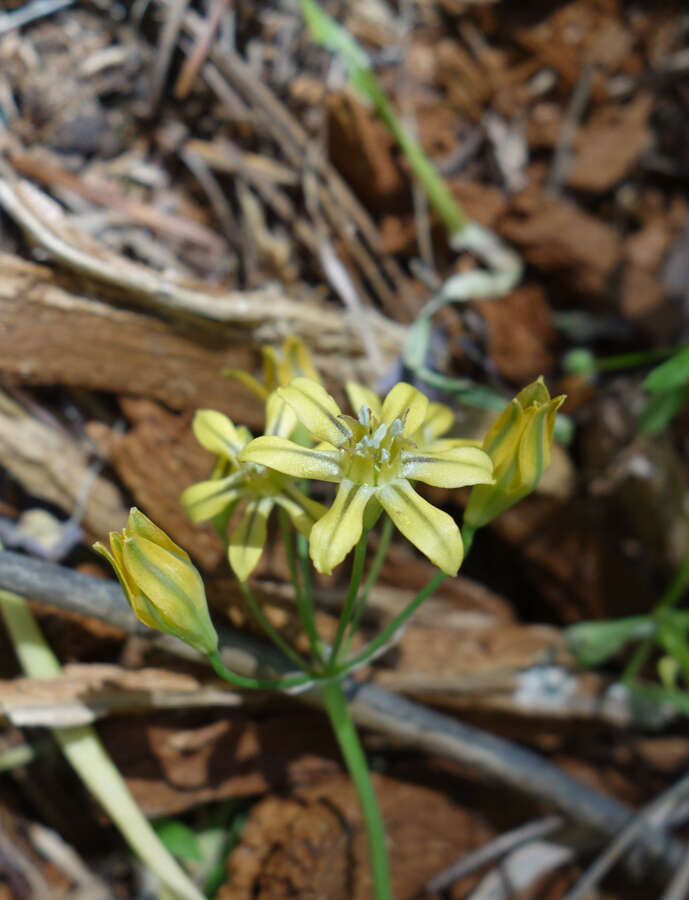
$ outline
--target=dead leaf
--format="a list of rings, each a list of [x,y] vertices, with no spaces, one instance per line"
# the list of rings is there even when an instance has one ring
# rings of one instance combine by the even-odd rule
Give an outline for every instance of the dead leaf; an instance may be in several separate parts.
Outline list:
[[[550,321],[550,309],[546,301],[543,289],[539,285],[531,284],[522,286],[505,297],[475,304],[476,309],[488,326],[490,356],[502,374],[517,384],[527,383],[552,368],[552,354],[549,349],[555,337]]]
[[[622,313],[631,320],[638,320],[646,318],[651,314],[659,311],[665,298],[665,292],[658,278],[646,269],[636,265],[630,264],[625,267],[622,278],[620,300],[620,305]],[[672,326],[671,317],[666,319],[665,324]]]
[[[598,109],[587,124],[580,129],[576,141],[576,152],[569,169],[567,183],[575,189],[601,192],[611,188],[626,176],[643,152],[649,148],[653,139],[648,120],[654,103],[653,96],[641,92],[629,105],[612,104]]]
[[[638,231],[628,236],[625,240],[624,248],[627,259],[635,265],[653,272],[658,270],[673,239],[674,227],[664,216],[660,215],[653,218]]]
[[[601,295],[621,258],[621,243],[618,233],[610,226],[566,200],[547,196],[533,186],[515,198],[515,210],[500,223],[500,234],[519,248],[528,262],[545,272],[557,274],[570,289],[578,293]]]
[[[329,157],[360,197],[364,198],[368,206],[375,208],[387,203],[405,188],[405,180],[393,154],[395,143],[387,128],[349,92],[334,95],[328,104],[329,120]]]

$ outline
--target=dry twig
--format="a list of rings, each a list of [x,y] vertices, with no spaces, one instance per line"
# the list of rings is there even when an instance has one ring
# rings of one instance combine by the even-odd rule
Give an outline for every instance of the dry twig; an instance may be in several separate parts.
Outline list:
[[[553,815],[524,825],[502,834],[459,861],[433,878],[426,887],[427,893],[432,894],[447,890],[451,885],[480,868],[502,857],[514,849],[537,839],[546,837],[561,829],[565,821],[561,816]]]
[[[149,96],[149,113],[153,114],[157,107],[163,90],[171,59],[177,43],[179,33],[185,13],[189,4],[189,0],[170,0],[165,7],[165,22],[159,41],[154,69],[151,78],[151,88]]]
[[[674,784],[655,799],[644,809],[633,817],[631,821],[626,825],[567,895],[565,900],[582,900],[605,876],[608,872],[632,845],[651,821],[664,819],[680,800],[685,799],[689,790],[689,774]]]
[[[689,856],[688,854],[676,871],[661,900],[686,900],[689,896]]]
[[[362,272],[374,288],[383,307],[394,316],[399,315],[405,278],[399,266],[385,251],[376,225],[339,174],[321,155],[309,151],[309,137],[304,129],[264,83],[258,80],[249,66],[237,54],[214,46],[209,55],[213,63],[230,83],[233,92],[245,99],[239,101],[251,109],[258,118],[264,131],[278,144],[285,156],[296,169],[300,170],[308,159],[322,181],[319,199],[327,218],[340,239],[345,243]],[[184,28],[196,40],[203,34],[204,24],[198,15],[189,10],[184,19]],[[219,86],[216,75],[213,86],[216,91]]]
[[[0,16],[0,35],[7,33],[12,30],[20,28],[27,24],[71,6],[76,0],[35,0],[11,12],[7,12]]]

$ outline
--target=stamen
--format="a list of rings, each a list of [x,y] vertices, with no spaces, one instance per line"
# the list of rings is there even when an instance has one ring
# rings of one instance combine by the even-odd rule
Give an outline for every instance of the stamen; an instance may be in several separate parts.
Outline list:
[[[390,424],[389,429],[390,436],[393,438],[398,437],[402,433],[404,426],[404,421],[406,418],[408,411],[407,410],[402,418],[403,419],[397,418]]]
[[[381,423],[377,429],[372,437],[372,447],[378,448],[381,442],[384,438],[387,432],[387,426],[385,423]]]
[[[371,410],[363,404],[358,413],[358,418],[360,423],[365,426],[369,425],[371,414]]]

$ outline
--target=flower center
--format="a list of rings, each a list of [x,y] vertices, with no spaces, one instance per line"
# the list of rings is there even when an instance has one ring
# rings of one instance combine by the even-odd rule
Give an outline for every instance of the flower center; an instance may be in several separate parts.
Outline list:
[[[412,444],[402,436],[406,414],[387,424],[379,421],[366,406],[362,406],[356,419],[343,415],[352,435],[342,447],[345,477],[356,483],[376,486],[391,481],[399,475],[402,451]]]

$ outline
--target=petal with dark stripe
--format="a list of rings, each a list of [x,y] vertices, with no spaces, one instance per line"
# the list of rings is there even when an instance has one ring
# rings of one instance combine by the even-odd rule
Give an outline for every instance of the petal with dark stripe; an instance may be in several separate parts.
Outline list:
[[[303,377],[299,377],[292,380],[288,386],[280,389],[278,393],[292,406],[299,420],[318,441],[324,441],[339,446],[350,437],[350,432],[340,417],[341,412],[336,402],[319,383]]]
[[[241,472],[236,472],[231,475],[221,479],[213,479],[191,485],[181,495],[180,502],[193,522],[207,521],[222,512],[240,497],[240,491],[238,485],[243,476]]]
[[[377,498],[400,532],[446,574],[455,576],[461,564],[463,556],[463,546],[460,532],[454,520],[446,513],[435,507],[419,495],[406,480],[398,480],[390,483],[377,491]]]
[[[305,448],[285,438],[264,435],[253,440],[240,454],[240,462],[251,462],[258,463],[279,472],[299,478],[308,478],[332,482],[337,482],[340,478],[340,451],[311,449]]]
[[[246,581],[258,562],[266,542],[267,526],[267,520],[274,503],[273,498],[264,497],[249,502],[240,523],[231,534],[228,552],[229,563],[240,581]]]
[[[291,436],[297,424],[297,418],[295,413],[291,406],[281,397],[274,391],[268,398],[266,405],[266,419],[265,434],[288,438]]]
[[[197,410],[193,420],[192,427],[197,440],[203,447],[213,453],[231,458],[236,456],[251,437],[245,429],[237,429],[228,417],[219,411],[206,409]]]
[[[429,404],[428,398],[410,384],[399,381],[385,397],[382,408],[382,421],[389,425],[396,419],[401,418],[405,415],[403,436],[408,437],[412,435],[420,428],[426,417]]]
[[[453,488],[482,483],[493,483],[493,465],[491,459],[483,450],[473,447],[462,447],[448,450],[440,453],[428,451],[417,452],[407,451],[403,454],[402,476],[408,479],[421,481],[430,485],[448,488]]]
[[[368,502],[375,490],[372,486],[361,485],[345,480],[340,483],[333,505],[321,519],[313,526],[310,536],[310,554],[316,568],[321,573],[329,574],[346,556],[362,535],[364,512]]]

